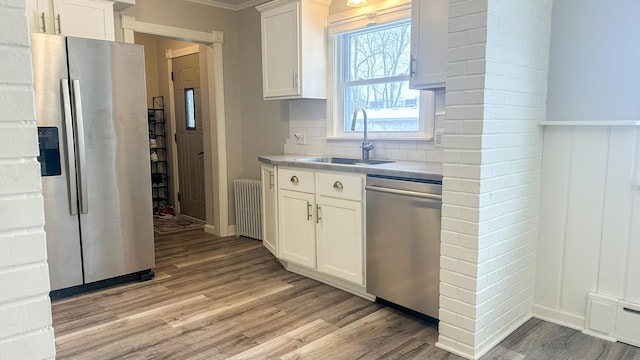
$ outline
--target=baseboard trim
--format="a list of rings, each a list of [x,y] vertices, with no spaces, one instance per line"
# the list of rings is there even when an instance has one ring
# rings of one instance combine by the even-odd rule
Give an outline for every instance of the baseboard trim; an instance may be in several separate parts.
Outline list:
[[[505,327],[499,336],[493,336],[484,344],[479,345],[477,350],[472,354],[452,347],[439,340],[434,346],[469,360],[474,360],[479,359],[487,353],[515,331],[518,328],[532,318],[532,314],[528,314],[523,317],[512,322],[511,325]],[[456,340],[446,337],[444,338],[452,342],[456,342]]]
[[[611,342],[617,342],[618,340],[617,338],[604,335],[602,333],[595,331],[590,330],[585,328],[585,329],[581,331],[583,334],[597,338]]]
[[[532,308],[532,313],[533,317],[546,321],[570,328],[580,331],[585,330],[585,317],[563,311],[562,310],[554,309],[538,304],[534,304]]]
[[[204,232],[205,232],[209,234],[216,235],[216,236],[218,235],[215,230],[215,227],[213,225],[205,224],[204,227]]]
[[[372,301],[376,299],[373,295],[366,293],[366,289],[362,286],[355,285],[339,279],[337,279],[329,275],[319,273],[315,270],[296,265],[279,259],[279,260],[286,270],[290,271],[321,282],[365,299]]]
[[[217,236],[221,236],[221,234],[220,233],[216,231],[216,229],[213,225],[205,224],[204,227],[204,231],[207,233]],[[227,227],[227,235],[225,236],[235,236],[236,234],[236,225],[232,225]]]
[[[446,345],[439,341],[435,343],[436,347],[441,349],[458,356],[471,360],[475,360],[474,356],[470,354],[456,349]]]
[[[495,336],[489,341],[485,344],[479,346],[479,350],[475,354],[475,360],[480,358],[487,353],[515,331],[517,329],[523,325],[533,317],[531,313],[529,313],[519,319],[513,321],[510,326],[505,327],[505,329],[499,336]]]

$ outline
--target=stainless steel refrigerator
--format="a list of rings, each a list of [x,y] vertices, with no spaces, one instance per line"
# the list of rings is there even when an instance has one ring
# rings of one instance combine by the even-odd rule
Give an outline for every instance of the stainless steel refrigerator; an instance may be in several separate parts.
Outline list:
[[[155,262],[148,135],[143,47],[138,45],[43,34],[31,34],[37,124],[38,128],[48,256],[52,295],[77,292],[90,288],[127,280],[131,277],[151,278]]]

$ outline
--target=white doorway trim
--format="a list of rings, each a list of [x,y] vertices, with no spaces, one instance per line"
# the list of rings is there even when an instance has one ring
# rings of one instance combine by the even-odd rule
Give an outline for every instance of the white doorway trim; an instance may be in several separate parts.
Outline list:
[[[214,210],[212,219],[208,218],[205,227],[205,231],[218,236],[226,236],[233,235],[229,225],[228,202],[228,184],[226,138],[226,120],[224,96],[223,61],[222,45],[224,40],[223,33],[219,31],[205,32],[157,24],[136,21],[134,16],[121,15],[121,20],[124,38],[124,42],[133,43],[135,32],[168,37],[172,38],[189,40],[207,45],[206,55],[209,92],[214,94],[215,110],[209,113],[209,120],[211,125],[215,124],[215,132],[214,126],[210,126],[208,135],[211,139],[215,137],[217,145],[214,149],[214,141],[210,141],[211,147],[210,154],[217,153],[218,201],[206,206],[218,206]],[[173,104],[169,112],[174,112]],[[212,180],[215,174],[210,174]],[[213,184],[205,184],[206,187]],[[217,222],[218,226],[214,226]]]

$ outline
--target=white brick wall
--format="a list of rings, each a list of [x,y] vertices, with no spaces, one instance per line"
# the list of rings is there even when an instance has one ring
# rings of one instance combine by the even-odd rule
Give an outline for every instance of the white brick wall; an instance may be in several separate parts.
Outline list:
[[[444,146],[443,213],[442,227],[440,327],[439,346],[468,358],[478,358],[531,316],[538,226],[539,185],[541,162],[541,132],[536,122],[544,120],[551,6],[551,0],[507,2],[500,0],[450,0],[448,77],[447,84]]]
[[[289,136],[284,147],[284,152],[288,154],[312,154],[357,157],[361,156],[361,140],[327,140],[326,117],[326,100],[295,100],[289,102]],[[372,158],[412,161],[442,162],[442,149],[434,147],[433,141],[405,141],[371,140],[375,147],[371,154]],[[435,128],[442,128],[444,121],[444,108],[445,104],[444,91],[436,91]],[[304,131],[306,138],[306,145],[297,145],[293,134]]]
[[[39,169],[36,157],[38,153],[34,106],[29,38],[25,8],[26,0],[0,0],[0,87],[0,263],[0,359],[54,359],[55,351],[49,296],[49,282],[46,255],[45,233],[43,229],[44,219]]]

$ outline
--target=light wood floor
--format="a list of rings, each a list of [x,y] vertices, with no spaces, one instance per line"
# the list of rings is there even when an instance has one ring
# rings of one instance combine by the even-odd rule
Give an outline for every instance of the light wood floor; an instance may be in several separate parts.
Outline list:
[[[156,278],[148,282],[133,283],[56,301],[52,305],[58,359],[349,359],[461,359],[436,347],[437,331],[433,325],[380,305],[284,270],[259,241],[242,238],[218,238],[197,230],[177,234],[156,236]],[[617,359],[640,360],[640,348],[598,340],[569,329],[534,319],[528,322],[489,353],[483,359]]]

